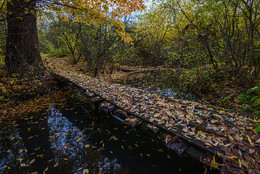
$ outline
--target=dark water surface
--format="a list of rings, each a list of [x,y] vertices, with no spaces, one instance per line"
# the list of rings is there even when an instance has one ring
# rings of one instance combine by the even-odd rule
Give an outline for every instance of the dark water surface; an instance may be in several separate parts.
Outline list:
[[[190,158],[177,156],[174,152],[168,150],[163,144],[158,142],[155,137],[147,137],[144,133],[134,129],[111,116],[98,112],[91,112],[90,106],[70,97],[68,97],[58,103],[54,104],[44,110],[27,116],[17,121],[6,121],[1,123],[0,150],[0,173],[33,173],[31,172],[61,174],[72,173],[82,173],[84,169],[88,169],[90,173],[129,173],[138,174],[147,173],[151,174],[156,173],[201,173],[205,170],[200,162]]]
[[[142,71],[132,72],[122,79],[116,80],[113,82],[135,87],[142,88],[149,91],[158,93],[158,94],[167,96],[171,96],[175,98],[188,100],[193,101],[197,101],[195,93],[194,95],[191,90],[187,88],[183,88],[180,84],[182,83],[181,80],[180,76],[182,75],[182,71],[177,71],[155,70],[151,70],[149,71]]]

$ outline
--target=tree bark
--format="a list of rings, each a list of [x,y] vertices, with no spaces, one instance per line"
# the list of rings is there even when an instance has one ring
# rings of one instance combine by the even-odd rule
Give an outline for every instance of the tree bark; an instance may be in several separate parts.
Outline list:
[[[8,31],[6,42],[6,53],[5,64],[7,69],[9,73],[18,72],[25,72],[33,67],[37,67],[43,65],[38,46],[38,38],[36,18],[36,4],[37,0],[26,1],[24,0],[13,0],[9,1],[8,0],[7,9],[10,15],[7,19]]]

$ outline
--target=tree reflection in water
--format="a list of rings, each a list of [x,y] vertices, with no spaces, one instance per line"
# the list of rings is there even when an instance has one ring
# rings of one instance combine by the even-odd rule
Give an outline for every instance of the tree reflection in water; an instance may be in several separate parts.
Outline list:
[[[64,116],[52,105],[49,113],[48,118],[49,135],[55,162],[60,164],[67,165],[69,164],[72,169],[72,172],[82,172],[83,169],[89,169],[95,173],[102,169],[103,172],[108,171],[114,173],[120,168],[120,164],[117,162],[117,158],[112,160],[102,155],[102,148],[98,149],[94,149],[88,146],[88,140],[94,132],[93,130],[84,132],[84,130],[81,130],[71,122]]]
[[[0,164],[0,173],[4,173],[7,169],[11,172],[15,169],[20,167],[20,165],[24,165],[25,160],[28,159],[27,151],[20,135],[16,128],[10,126],[5,128],[11,130],[5,130],[5,132],[9,135],[5,135],[7,136],[9,141],[5,141],[3,140],[3,136],[0,136],[0,157],[1,155]]]

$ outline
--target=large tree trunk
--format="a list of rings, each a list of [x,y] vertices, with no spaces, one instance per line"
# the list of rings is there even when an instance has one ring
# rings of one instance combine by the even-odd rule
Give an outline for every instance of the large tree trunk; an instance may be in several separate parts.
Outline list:
[[[6,56],[5,61],[6,67],[9,72],[24,72],[32,67],[42,66],[42,61],[38,47],[38,41],[37,26],[35,12],[36,4],[37,0],[33,0],[25,2],[25,0],[13,0],[9,1],[8,0],[7,9],[10,15],[7,19],[8,29],[8,33],[6,43]]]

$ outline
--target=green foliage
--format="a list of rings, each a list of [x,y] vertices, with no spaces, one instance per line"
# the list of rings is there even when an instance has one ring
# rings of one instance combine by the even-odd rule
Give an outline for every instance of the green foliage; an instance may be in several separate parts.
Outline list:
[[[257,86],[253,88],[247,90],[246,94],[241,94],[236,98],[244,103],[242,105],[241,107],[241,110],[244,111],[249,111],[253,112],[254,115],[260,117],[260,86]]]
[[[255,125],[255,129],[256,133],[260,133],[260,123],[255,123],[254,127]],[[259,112],[260,112],[260,111],[259,110]]]
[[[227,103],[229,103],[231,102],[231,97],[226,97],[220,101],[224,104]]]
[[[258,35],[259,31],[254,21],[259,21],[259,15],[255,10],[257,6],[254,0],[251,5],[249,2],[230,1],[226,0],[222,1],[199,0],[153,0],[154,4],[143,13],[134,18],[126,17],[120,20],[124,22],[126,34],[132,37],[132,43],[124,42],[122,37],[117,31],[118,28],[103,23],[95,24],[89,24],[77,19],[78,14],[74,13],[63,17],[67,20],[61,20],[54,15],[47,15],[46,19],[43,18],[39,25],[39,30],[41,46],[41,51],[55,57],[61,57],[67,55],[71,58],[72,62],[76,63],[79,59],[83,61],[86,68],[89,72],[95,76],[98,74],[111,71],[104,71],[110,67],[118,67],[122,65],[155,66],[160,65],[183,70],[182,79],[182,86],[191,88],[197,93],[202,95],[211,93],[222,90],[224,85],[227,85],[226,91],[230,91],[230,93],[219,93],[219,104],[230,107],[238,100],[233,100],[242,90],[251,88],[256,85],[260,70],[259,53],[259,39]],[[239,98],[243,103],[241,109],[253,112],[257,115],[257,106],[259,106],[259,97],[255,95],[257,91],[251,90],[245,94],[241,94]],[[94,20],[90,16],[88,20]],[[233,90],[234,87],[240,90]]]
[[[76,35],[74,31],[72,32],[68,31],[71,27],[68,22],[60,21],[62,20],[56,21],[46,22],[47,18],[44,21],[43,19],[41,23],[39,26],[39,30],[40,50],[41,52],[50,55],[48,56],[59,57],[63,57],[71,54],[70,48],[68,47],[68,43],[70,43],[70,40],[74,45],[75,35]],[[45,29],[48,28],[48,30]]]

